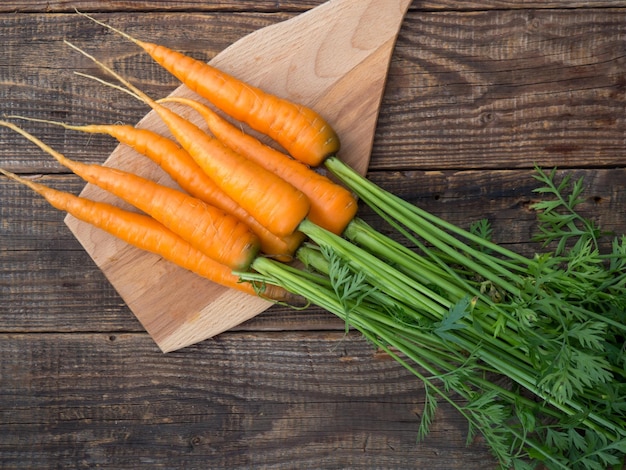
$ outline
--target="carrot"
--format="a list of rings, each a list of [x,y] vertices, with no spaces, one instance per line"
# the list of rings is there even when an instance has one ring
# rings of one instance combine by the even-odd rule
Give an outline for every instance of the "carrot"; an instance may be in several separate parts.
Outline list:
[[[230,268],[217,262],[192,246],[179,236],[149,216],[128,211],[107,203],[94,201],[51,188],[19,176],[0,168],[0,173],[27,186],[45,198],[54,208],[66,212],[83,221],[101,229],[135,247],[158,255],[182,268],[186,269],[223,286],[235,289],[253,295],[261,294],[269,299],[282,300],[289,296],[285,291],[274,285],[263,285],[260,293],[251,283],[239,282],[239,277],[233,274]]]
[[[249,227],[260,238],[261,252],[282,261],[287,261],[291,260],[295,251],[304,239],[304,235],[300,231],[281,238],[270,232],[219,188],[212,179],[207,176],[188,153],[172,140],[153,131],[122,124],[95,124],[82,126],[66,124],[62,122],[16,116],[7,116],[7,118],[15,118],[57,125],[66,129],[90,133],[106,134],[131,147],[139,153],[148,157],[169,174],[180,187],[191,195],[234,216]]]
[[[87,57],[117,79],[134,94],[157,113],[181,145],[218,186],[271,232],[279,236],[285,236],[293,233],[309,211],[310,204],[306,196],[281,178],[233,151],[187,120],[152,99],[117,73],[89,54],[65,40],[65,43]]]
[[[59,162],[87,181],[108,191],[147,213],[186,240],[196,248],[219,262],[237,270],[246,270],[258,252],[259,240],[246,226],[237,219],[226,214],[222,211],[180,191],[167,187],[133,174],[105,166],[77,162],[67,158],[24,130],[9,122],[0,121],[0,125],[14,130],[52,156]]]
[[[337,234],[341,234],[350,221],[355,217],[358,208],[357,201],[348,190],[332,181],[328,178],[314,171],[300,162],[269,146],[264,144],[252,135],[246,133],[220,116],[215,111],[196,100],[179,97],[168,97],[158,102],[175,102],[189,106],[198,112],[206,122],[210,131],[224,144],[270,171],[274,172],[304,193],[309,199],[311,207],[307,218],[312,222]]]
[[[158,63],[192,90],[209,101],[225,113],[273,139],[281,145],[295,158],[311,166],[319,166],[326,157],[337,154],[340,147],[339,138],[330,125],[317,113],[309,108],[275,96],[244,82],[205,63],[163,46],[139,40],[123,32],[84,13],[79,13],[95,22],[112,30],[138,45]]]

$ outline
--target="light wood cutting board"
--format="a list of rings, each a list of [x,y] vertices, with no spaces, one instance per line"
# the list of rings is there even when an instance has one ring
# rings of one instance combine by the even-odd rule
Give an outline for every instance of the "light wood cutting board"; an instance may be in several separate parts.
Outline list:
[[[367,171],[378,113],[390,59],[401,23],[411,0],[332,0],[289,20],[261,29],[241,39],[217,55],[210,63],[237,77],[277,95],[311,107],[323,115],[337,131],[342,141],[341,158],[363,174]],[[65,222],[163,352],[173,351],[206,339],[240,324],[269,308],[272,304],[264,300],[222,287],[177,267],[155,255],[138,250],[68,215]],[[175,185],[162,171],[147,159],[121,144],[112,153],[104,164],[136,173],[168,185]],[[117,199],[91,185],[86,185],[81,195],[90,198],[120,204]],[[166,128],[152,111],[137,125],[170,135]],[[187,108],[174,109],[200,125],[200,121]],[[180,96],[195,96],[182,85],[172,94]]]

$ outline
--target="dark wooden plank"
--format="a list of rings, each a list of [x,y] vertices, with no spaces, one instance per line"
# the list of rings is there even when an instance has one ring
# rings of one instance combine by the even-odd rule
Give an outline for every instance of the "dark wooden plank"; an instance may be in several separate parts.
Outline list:
[[[376,172],[370,173],[369,178],[384,188],[410,202],[463,228],[468,228],[470,224],[485,217],[493,226],[493,240],[521,253],[531,253],[542,248],[530,242],[537,231],[536,214],[530,206],[542,198],[533,191],[541,184],[533,178],[534,170],[497,170],[493,171],[444,171]],[[626,193],[623,189],[626,178],[626,168],[606,170],[562,170],[557,172],[557,181],[567,175],[574,181],[582,178],[584,182],[584,202],[577,207],[582,216],[588,217],[605,230],[617,234],[626,234]]]
[[[88,332],[92,331],[109,332],[144,332],[143,328],[111,285],[85,252],[61,250],[21,251],[0,251],[0,332]],[[241,331],[272,331],[343,330],[343,322],[320,308],[310,307],[304,311],[284,306],[275,306],[258,317],[234,329]]]
[[[540,198],[532,191],[540,185],[533,177],[534,170],[486,170],[464,171],[443,170],[430,171],[369,172],[368,178],[389,191],[453,223],[465,228],[481,218],[488,218],[494,225],[494,239],[520,250],[526,249],[536,227],[536,216],[529,206]],[[72,251],[83,250],[63,223],[63,216],[30,190],[8,181],[3,176],[0,180],[0,199],[4,202],[0,208],[0,219],[3,223],[0,239],[0,253],[7,251],[42,251],[51,250]],[[622,209],[626,203],[626,194],[623,190],[623,183],[626,179],[626,168],[616,168],[603,170],[580,169],[559,171],[559,178],[567,174],[573,179],[583,178],[585,185],[585,203],[580,206],[581,213],[597,221],[605,230],[620,233],[626,232],[626,215]],[[82,186],[81,181],[72,176],[51,176],[36,179],[44,184],[72,192],[78,192]],[[360,214],[364,219],[376,227],[380,226],[380,219],[362,206]]]
[[[492,467],[492,459],[479,442],[465,447],[465,422],[451,407],[442,405],[429,437],[419,445],[415,439],[424,399],[421,383],[384,354],[380,354],[357,335],[329,334],[226,334],[183,351],[163,355],[145,334],[0,335],[0,403],[0,467],[7,469],[34,468],[242,468],[390,469],[419,468],[446,469],[482,469]]]
[[[619,0],[599,0],[581,1],[575,0],[571,1],[563,0],[486,0],[419,0],[412,3],[412,8],[427,10],[474,11],[494,9],[510,10],[525,9],[569,9],[622,7],[624,4]]]
[[[84,12],[121,12],[127,14],[140,14],[147,11],[180,12],[238,12],[245,11],[262,13],[275,12],[303,12],[322,4],[325,0],[278,0],[274,1],[264,0],[214,0],[210,1],[196,0],[134,0],[130,2],[112,2],[105,0],[81,0],[68,2],[63,0],[48,1],[42,0],[10,0],[0,3],[0,12],[20,12],[55,13],[62,12],[71,13],[77,9]]]
[[[304,1],[284,0],[273,1],[255,0],[220,0],[207,2],[200,0],[168,0],[150,1],[144,0],[129,2],[111,2],[104,0],[82,0],[69,2],[61,0],[52,1],[38,0],[8,0],[0,3],[0,12],[73,12],[75,8],[85,12],[96,11],[118,11],[129,12],[162,11],[252,11],[260,12],[291,11],[302,12],[321,4],[324,0],[308,0]],[[621,0],[482,0],[414,0],[411,6],[411,10],[426,11],[439,10],[462,11],[468,11],[492,9],[543,9],[566,8],[570,9],[621,7],[626,4]]]
[[[626,9],[584,10],[494,11],[467,13],[410,13],[404,23],[392,61],[371,162],[371,169],[529,168],[535,163],[548,166],[623,167],[626,127],[626,102],[624,64]],[[94,44],[106,44],[106,55],[119,70],[156,97],[169,93],[177,84],[129,44],[74,15],[6,15],[2,17],[7,51],[0,59],[0,98],[5,112],[83,123],[121,121],[135,123],[147,110],[131,98],[71,74],[73,70],[101,74],[95,67],[62,44],[64,37],[98,54]],[[236,39],[260,27],[284,19],[284,15],[223,14],[197,15],[164,13],[142,15],[141,19],[102,15],[130,33],[160,40],[202,59],[208,59]],[[50,129],[42,124],[28,127],[57,148],[77,157],[96,160],[105,158],[115,145],[109,140]],[[0,164],[18,171],[60,171],[59,167],[4,128],[0,133]],[[158,24],[182,25],[194,35],[172,35]]]
[[[0,199],[3,203],[0,207],[0,219],[3,224],[0,233],[0,251],[26,250],[44,252],[49,250],[74,251],[82,250],[81,246],[68,229],[63,222],[65,214],[52,208],[43,198],[19,183],[13,182],[2,176],[0,183]],[[67,192],[78,194],[85,185],[84,181],[74,176],[59,176],[31,175],[30,178],[39,183]]]
[[[61,215],[28,190],[0,179],[0,219],[3,223],[0,232],[0,316],[0,332],[144,331],[102,274],[65,227]],[[519,252],[531,255],[542,248],[529,242],[536,231],[536,217],[529,207],[538,197],[532,190],[538,186],[530,171],[506,171],[374,172],[369,175],[374,182],[413,203],[464,228],[484,217],[492,224],[495,240]],[[612,170],[580,170],[569,172],[575,180],[582,176],[586,184],[585,202],[581,207],[581,213],[594,219],[604,230],[626,234],[626,194],[623,190],[626,169]],[[323,310],[315,308],[302,311],[276,306],[258,317],[240,326],[236,330],[261,331],[343,329],[343,323]],[[81,183],[75,178],[67,176],[42,177],[43,182],[62,189],[78,191]],[[377,217],[365,208],[359,213],[367,222],[385,231]]]
[[[51,250],[39,251],[0,251],[0,296],[3,300],[0,304],[0,331],[10,332],[65,331],[145,331],[85,251]]]
[[[533,163],[550,166],[621,166],[625,164],[626,103],[624,65],[626,10],[592,10],[489,11],[472,13],[410,14],[403,25],[392,62],[371,165],[375,169],[419,168],[426,169],[457,168],[499,168],[532,167]]]

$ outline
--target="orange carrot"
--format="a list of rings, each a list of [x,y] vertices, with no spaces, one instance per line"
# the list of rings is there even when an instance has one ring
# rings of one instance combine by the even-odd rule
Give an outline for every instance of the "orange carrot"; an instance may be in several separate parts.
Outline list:
[[[304,235],[299,232],[280,238],[270,232],[219,188],[212,179],[207,176],[187,152],[172,140],[151,130],[137,128],[129,125],[113,124],[72,125],[61,122],[15,116],[7,116],[7,118],[17,118],[57,125],[67,129],[90,133],[106,134],[111,136],[151,159],[173,178],[180,187],[191,195],[232,215],[244,223],[259,237],[263,253],[282,261],[289,261],[298,247],[304,239]]]
[[[253,163],[224,145],[190,122],[152,99],[117,73],[81,49],[65,41],[70,46],[89,58],[117,79],[134,94],[157,113],[181,145],[216,184],[251,215],[271,232],[281,237],[293,233],[309,211],[310,203],[304,194],[276,175]]]
[[[189,88],[208,100],[228,115],[247,124],[252,128],[272,138],[286,149],[294,158],[312,166],[319,166],[325,158],[338,152],[340,145],[338,136],[329,124],[317,113],[309,108],[269,94],[205,63],[163,46],[148,42],[141,41],[85,14],[81,13],[85,17],[120,34],[140,47],[158,63],[175,76]]]
[[[223,286],[235,289],[256,296],[257,292],[250,283],[240,282],[238,277],[226,266],[217,262],[192,246],[173,232],[147,215],[127,211],[110,204],[94,201],[50,188],[46,186],[18,176],[0,168],[0,173],[27,186],[45,198],[52,206],[100,229],[140,249],[156,254],[173,263]],[[262,295],[275,300],[283,300],[289,295],[278,286],[266,285]]]
[[[237,219],[226,214],[222,211],[180,191],[159,184],[133,174],[109,167],[92,164],[84,164],[67,158],[24,130],[9,122],[0,121],[0,125],[14,130],[52,156],[59,162],[87,181],[108,191],[148,214],[187,241],[196,248],[219,262],[237,270],[246,270],[257,254],[259,247],[259,240],[246,226]]]
[[[224,144],[270,171],[274,172],[304,193],[310,199],[311,207],[307,218],[312,222],[337,234],[341,234],[350,221],[355,217],[358,208],[357,201],[348,190],[299,162],[263,143],[253,136],[244,132],[220,116],[210,108],[196,100],[179,97],[169,97],[158,101],[180,103],[191,107],[199,113],[206,122],[210,131]]]

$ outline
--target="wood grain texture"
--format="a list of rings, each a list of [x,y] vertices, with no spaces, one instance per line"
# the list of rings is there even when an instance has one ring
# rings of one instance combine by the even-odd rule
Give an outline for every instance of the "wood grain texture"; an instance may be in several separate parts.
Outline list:
[[[143,0],[128,2],[114,2],[103,0],[80,0],[74,1],[58,0],[54,1],[38,0],[6,0],[0,4],[0,12],[72,12],[76,9],[86,12],[93,11],[121,11],[125,12],[166,11],[221,11],[226,12],[239,11],[272,12],[279,11],[302,12],[321,4],[324,0],[279,0],[275,1],[255,0],[163,0],[153,1]],[[626,3],[622,0],[459,0],[412,0],[411,9],[418,11],[467,11],[501,9],[549,9],[562,8],[567,9],[624,7]]]
[[[580,167],[623,166],[626,130],[626,80],[624,62],[626,13],[621,9],[586,9],[580,10],[453,12],[409,13],[401,29],[392,60],[375,138],[370,169],[530,168],[535,163],[547,166]],[[0,88],[0,97],[11,113],[50,117],[78,123],[119,120],[135,124],[147,109],[126,96],[73,76],[71,70],[100,73],[61,43],[65,37],[83,46],[102,37],[102,31],[70,15],[17,15],[11,15],[5,20],[9,52],[0,58],[0,78],[10,86]],[[208,60],[233,41],[258,28],[284,20],[290,16],[242,14],[223,15],[145,14],[141,22],[121,17],[111,22],[135,35],[163,40],[199,59]],[[158,97],[169,93],[178,85],[139,52],[106,37],[108,61],[148,92]],[[115,146],[109,139],[52,130],[47,126],[35,125],[28,127],[62,151],[82,159],[102,161]],[[10,132],[1,129],[0,164],[15,171],[61,171],[59,167]],[[160,23],[187,25],[185,29],[204,39],[192,40],[186,35],[170,40],[166,31],[151,26]],[[46,38],[24,47],[19,38],[27,32],[45,34]],[[23,159],[25,153],[34,153],[30,159]]]
[[[590,10],[582,12],[576,10],[516,11],[491,11],[471,13],[419,14],[410,16],[403,25],[391,67],[384,109],[379,118],[378,135],[381,144],[375,148],[370,168],[381,169],[406,168],[528,168],[535,164],[566,167],[623,165],[626,129],[625,64],[625,37],[626,18],[623,10]]]
[[[276,12],[303,12],[322,4],[325,0],[278,0],[274,1],[268,0],[213,0],[209,1],[197,0],[135,0],[126,2],[101,0],[78,0],[74,1],[60,0],[51,1],[39,0],[9,0],[0,4],[0,12],[31,12],[46,13],[73,12],[77,9],[84,12],[107,12],[142,13],[147,11],[178,12],[223,12],[228,13],[244,11],[261,13]]]
[[[6,405],[0,408],[0,424],[13,432],[0,434],[0,461],[4,469],[70,467],[140,468],[231,469],[268,468],[280,469],[309,468],[397,469],[410,468],[415,461],[429,468],[461,469],[485,464],[484,448],[478,443],[465,447],[465,424],[446,405],[439,409],[440,420],[422,446],[414,445],[424,397],[422,387],[401,367],[356,336],[339,333],[227,334],[180,352],[161,355],[146,334],[0,335],[0,376],[4,378],[0,396]],[[21,367],[26,358],[34,368]]]
[[[63,217],[27,192],[2,178],[0,182],[0,468],[317,468],[435,468],[492,469],[496,466],[480,443],[464,446],[464,426],[458,415],[444,407],[438,415],[433,433],[424,444],[416,444],[415,433],[423,396],[419,382],[395,364],[378,355],[357,335],[343,335],[343,324],[318,308],[300,312],[275,306],[231,333],[164,356],[63,224]],[[369,178],[425,208],[463,226],[484,215],[493,223],[496,239],[528,254],[537,248],[528,242],[535,225],[528,207],[532,200],[531,162],[568,167],[584,178],[589,190],[584,210],[606,228],[626,233],[624,137],[623,29],[625,1],[414,1],[395,48],[375,140]],[[72,76],[71,70],[97,73],[61,44],[64,37],[84,46],[106,40],[108,61],[132,76],[134,82],[154,95],[168,94],[178,85],[139,54],[69,14],[75,7],[100,13],[105,19],[137,35],[173,42],[177,48],[205,60],[254,29],[286,19],[320,2],[87,2],[0,2],[3,53],[0,57],[0,99],[3,111],[82,123],[121,120],[135,124],[147,111],[132,99]],[[43,181],[78,193],[83,184],[4,128],[0,132],[0,166],[29,175],[43,174]],[[73,158],[102,162],[116,146],[112,140],[61,131],[48,126],[30,124],[26,127]]]

